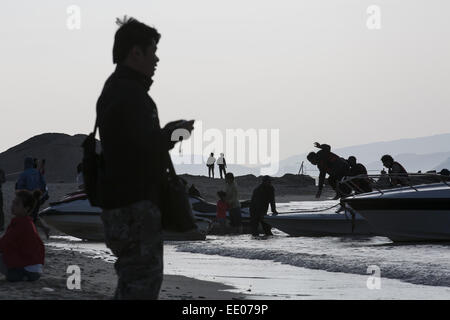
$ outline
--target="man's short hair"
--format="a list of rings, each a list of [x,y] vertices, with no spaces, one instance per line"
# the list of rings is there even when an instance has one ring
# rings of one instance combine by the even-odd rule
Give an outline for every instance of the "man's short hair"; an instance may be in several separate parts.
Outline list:
[[[125,17],[121,20],[117,17],[116,23],[120,26],[116,33],[113,48],[113,63],[115,64],[122,63],[128,55],[131,49],[135,46],[139,46],[145,54],[148,46],[152,44],[153,40],[157,44],[159,41],[161,36],[156,29],[146,25],[131,17],[129,18]]]
[[[312,162],[316,161],[317,157],[317,154],[314,152],[310,152],[307,156],[307,161],[308,159],[311,163]]]
[[[349,156],[348,161],[354,163],[352,162],[356,163],[356,157],[354,156]]]
[[[394,162],[393,157],[387,154],[385,155],[383,155],[381,159],[381,160],[383,163],[386,162]]]
[[[231,172],[227,173],[225,176],[225,180],[226,179],[233,181],[234,181],[234,177],[233,173],[229,173]]]

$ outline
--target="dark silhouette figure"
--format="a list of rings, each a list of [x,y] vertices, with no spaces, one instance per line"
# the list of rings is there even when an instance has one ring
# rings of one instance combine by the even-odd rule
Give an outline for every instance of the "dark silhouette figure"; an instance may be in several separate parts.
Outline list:
[[[405,186],[409,185],[408,180],[408,174],[404,167],[399,163],[395,161],[394,160],[392,156],[388,155],[383,155],[381,159],[382,162],[385,167],[388,168],[388,173],[390,180],[391,186],[393,186],[400,185]]]
[[[2,184],[6,182],[6,179],[4,171],[1,168],[0,170],[0,232],[4,230],[4,220],[3,201],[3,197],[2,188]]]
[[[115,295],[115,299],[157,299],[163,278],[163,245],[160,207],[168,179],[167,171],[169,156],[168,152],[178,142],[171,139],[174,130],[183,129],[192,132],[194,122],[182,120],[169,123],[161,129],[156,105],[148,93],[153,82],[152,78],[159,60],[156,53],[160,35],[157,30],[134,19],[116,20],[120,27],[115,34],[113,49],[113,62],[118,66],[107,80],[97,103],[97,117],[104,162],[104,178],[102,178],[102,219],[104,224],[106,244],[117,257],[115,267],[118,277],[118,283]]]
[[[214,178],[214,165],[216,161],[216,158],[214,157],[214,153],[211,153],[209,158],[207,160],[208,174],[209,178]]]
[[[77,166],[77,172],[76,181],[79,190],[83,190],[84,189],[84,185],[83,168],[83,164],[81,163],[80,162]]]
[[[271,178],[268,176],[264,176],[262,182],[259,186],[255,188],[252,194],[250,209],[251,229],[252,235],[257,236],[259,235],[258,230],[259,224],[261,224],[265,234],[268,235],[272,235],[271,229],[270,225],[264,222],[264,217],[267,213],[269,205],[270,204],[273,215],[277,215],[278,213],[276,209],[275,199],[274,188],[271,183]]]
[[[356,194],[370,192],[372,191],[370,180],[367,178],[362,177],[361,179],[357,179],[351,180],[351,186],[353,187]],[[352,156],[350,156],[347,160],[350,166],[350,171],[349,176],[354,177],[354,176],[367,175],[367,170],[363,164],[359,163],[357,163],[357,161],[356,157]]]
[[[225,200],[228,206],[230,219],[230,224],[233,229],[233,232],[238,233],[242,233],[243,228],[242,223],[241,209],[241,205],[239,201],[239,196],[238,192],[237,187],[233,173],[228,172],[225,177],[225,191],[226,193]]]
[[[344,159],[331,152],[331,147],[326,144],[320,144],[316,142],[314,145],[321,150],[316,153],[311,151],[308,155],[307,158],[312,164],[317,166],[319,170],[319,183],[316,198],[320,198],[327,173],[329,175],[328,180],[329,184],[336,192],[335,199],[349,195],[351,193],[351,189],[345,184],[338,185],[339,181],[346,176],[349,176],[350,170],[348,162]]]
[[[226,174],[226,167],[227,167],[225,158],[223,153],[221,153],[219,158],[217,159],[217,163],[219,167],[220,179],[224,179],[223,178]]]
[[[38,214],[41,205],[49,198],[48,195],[46,183],[44,178],[41,174],[38,169],[34,167],[35,162],[33,158],[27,156],[24,161],[24,171],[20,175],[14,189],[19,190],[27,190],[32,192],[38,190],[42,193],[37,204],[30,215],[37,227],[42,228],[49,239],[50,228],[40,219]]]
[[[188,191],[188,195],[190,196],[197,197],[201,197],[201,195],[199,191],[195,186],[196,185],[192,184]]]

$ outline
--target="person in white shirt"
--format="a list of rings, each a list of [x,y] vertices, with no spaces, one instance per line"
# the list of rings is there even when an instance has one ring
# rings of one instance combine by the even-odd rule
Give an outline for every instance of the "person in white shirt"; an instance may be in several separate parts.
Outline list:
[[[214,157],[214,153],[211,153],[209,158],[208,159],[206,164],[208,168],[208,176],[214,178],[214,165],[216,161],[216,158]]]
[[[224,157],[224,153],[221,153],[219,158],[217,159],[217,163],[219,167],[220,178],[223,179],[223,175],[224,177],[226,174],[226,161]]]

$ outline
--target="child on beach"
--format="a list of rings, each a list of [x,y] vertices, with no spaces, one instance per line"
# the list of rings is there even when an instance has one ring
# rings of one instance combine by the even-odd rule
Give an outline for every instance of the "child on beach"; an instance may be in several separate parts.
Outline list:
[[[33,191],[21,190],[17,190],[15,199],[12,201],[11,212],[15,216],[11,221],[4,236],[0,240],[0,273],[4,274],[9,282],[26,281],[34,281],[39,279],[42,272],[42,265],[44,264],[45,252],[44,245],[37,232],[36,228],[30,215],[37,204],[42,191],[37,190]]]
[[[220,233],[223,234],[225,233],[226,223],[226,213],[228,209],[228,206],[226,200],[225,202],[226,193],[222,191],[218,191],[217,194],[219,198],[219,199],[217,203],[216,222],[219,224],[220,228]]]

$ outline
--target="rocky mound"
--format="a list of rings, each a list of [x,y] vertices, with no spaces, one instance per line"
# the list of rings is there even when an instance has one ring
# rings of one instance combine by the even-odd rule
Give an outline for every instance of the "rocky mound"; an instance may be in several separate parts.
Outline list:
[[[45,177],[48,182],[74,182],[76,175],[76,168],[82,159],[82,151],[81,144],[87,136],[79,134],[72,136],[66,134],[54,133],[46,133],[31,138],[20,144],[15,146],[0,154],[0,166],[5,172],[7,176],[7,180],[13,181],[17,179],[19,174],[23,171],[25,157],[29,157],[41,159],[46,159],[46,172]]]

